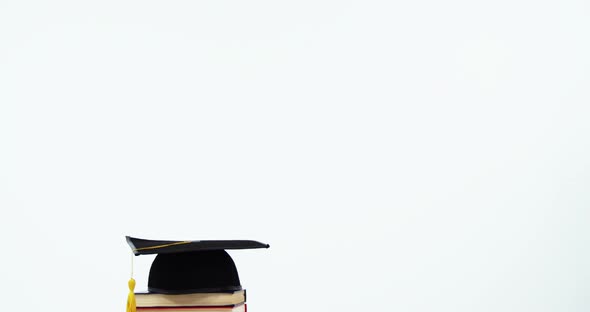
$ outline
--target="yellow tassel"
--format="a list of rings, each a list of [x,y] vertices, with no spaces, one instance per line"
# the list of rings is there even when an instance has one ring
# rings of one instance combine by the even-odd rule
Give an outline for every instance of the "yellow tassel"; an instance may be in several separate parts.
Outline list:
[[[129,288],[130,292],[129,292],[127,304],[127,308],[126,312],[136,312],[136,302],[134,293],[135,285],[136,284],[134,279],[132,278],[131,278],[128,283]]]

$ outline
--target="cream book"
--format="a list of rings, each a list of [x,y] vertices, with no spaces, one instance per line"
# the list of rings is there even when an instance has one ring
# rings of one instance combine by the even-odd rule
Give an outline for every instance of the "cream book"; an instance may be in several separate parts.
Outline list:
[[[138,308],[143,307],[172,307],[215,306],[232,306],[241,304],[246,301],[246,290],[242,290],[231,293],[201,293],[179,294],[142,293],[135,293],[136,305]]]

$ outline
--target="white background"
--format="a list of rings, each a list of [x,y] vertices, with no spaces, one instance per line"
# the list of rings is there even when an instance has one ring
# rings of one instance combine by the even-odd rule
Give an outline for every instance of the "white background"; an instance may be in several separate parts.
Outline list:
[[[250,311],[590,311],[590,190],[590,10],[587,1],[216,1],[1,1],[0,6],[0,294],[2,311],[124,311],[131,256],[123,235],[157,239],[255,239],[271,244],[270,250],[231,251],[249,293]],[[145,289],[151,257],[136,257],[137,290]]]

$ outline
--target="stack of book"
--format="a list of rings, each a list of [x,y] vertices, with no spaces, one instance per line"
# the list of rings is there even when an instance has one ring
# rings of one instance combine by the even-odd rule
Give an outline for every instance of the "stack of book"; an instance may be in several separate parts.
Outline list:
[[[173,294],[147,293],[135,293],[137,311],[140,312],[235,312],[246,312],[246,290],[231,292],[207,293]]]

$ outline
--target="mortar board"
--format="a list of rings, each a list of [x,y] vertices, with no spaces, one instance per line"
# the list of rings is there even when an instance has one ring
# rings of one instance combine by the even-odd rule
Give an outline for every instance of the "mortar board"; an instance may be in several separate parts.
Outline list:
[[[234,292],[242,289],[235,263],[226,250],[268,248],[269,245],[255,241],[247,240],[212,240],[190,241],[169,241],[140,239],[127,236],[127,242],[136,256],[140,255],[157,254],[150,268],[148,284],[148,291],[153,293],[176,294],[204,292]]]

